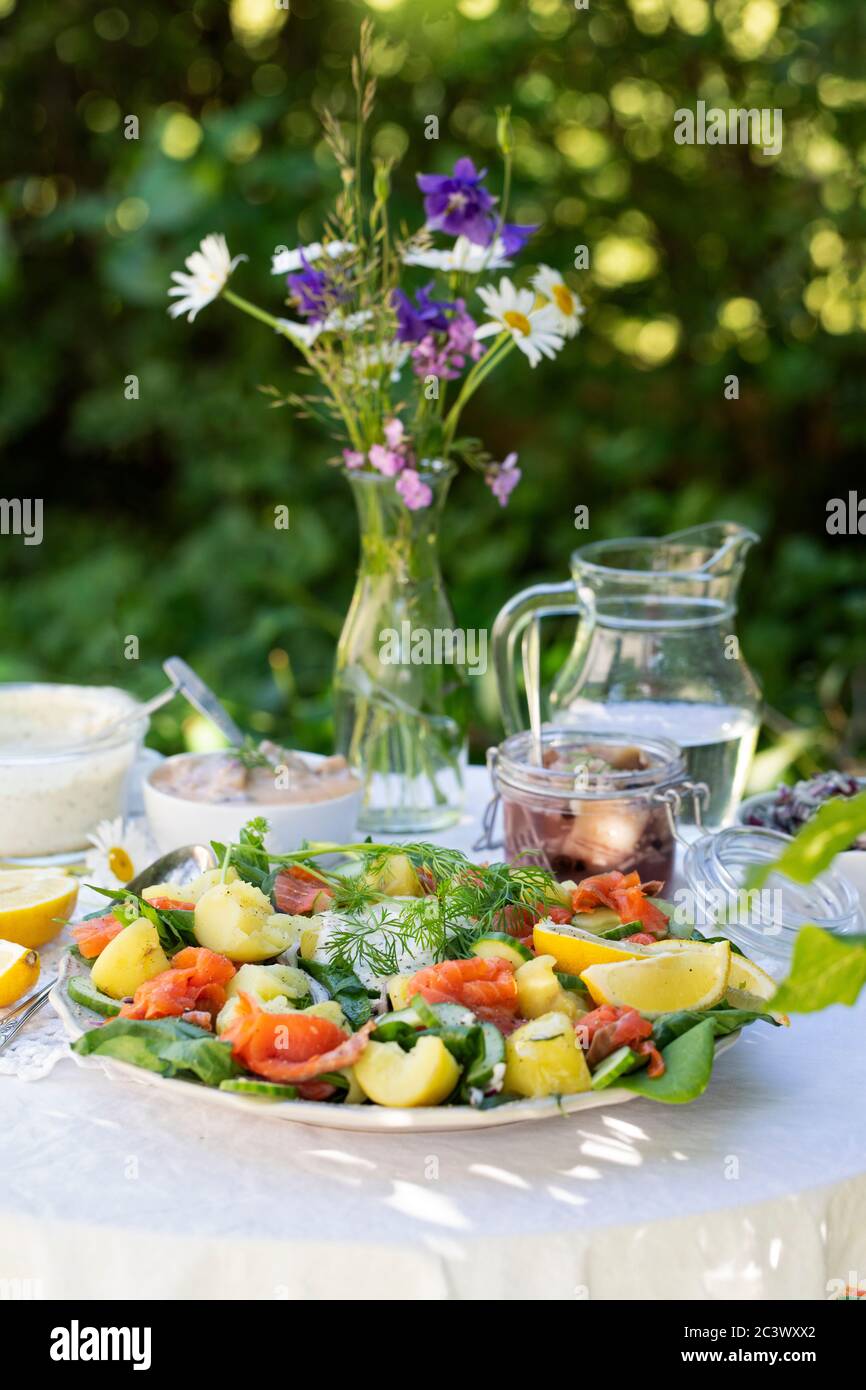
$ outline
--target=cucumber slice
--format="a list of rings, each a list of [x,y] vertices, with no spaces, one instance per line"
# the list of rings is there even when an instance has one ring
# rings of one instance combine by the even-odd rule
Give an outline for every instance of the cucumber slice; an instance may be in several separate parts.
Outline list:
[[[555,975],[564,990],[580,995],[585,998],[589,997],[587,988],[585,984],[579,976],[558,970],[554,970]]]
[[[471,947],[471,954],[478,957],[504,959],[516,969],[534,958],[533,953],[513,937],[506,933],[490,932],[477,940]]]
[[[595,934],[601,934],[606,931],[621,925],[619,915],[611,909],[602,907],[575,913],[572,920],[572,925]]]
[[[94,1012],[106,1017],[113,1017],[120,1013],[120,1004],[94,987],[87,976],[71,976],[67,982],[67,993],[74,1002]]]
[[[621,923],[616,927],[605,930],[597,934],[603,939],[614,940],[619,940],[624,939],[641,932],[645,930],[643,923],[638,920],[623,924]]]
[[[410,1001],[410,1010],[415,1013],[423,1027],[437,1027],[441,1020],[421,994],[415,994]]]
[[[438,1025],[450,1027],[473,1027],[478,1021],[476,1016],[470,1009],[458,1004],[445,1002],[428,1006],[436,1016]]]
[[[297,1098],[297,1088],[291,1085],[271,1082],[244,1077],[226,1079],[220,1082],[219,1089],[247,1095],[252,1095],[274,1099],[289,1100]]]
[[[385,1014],[371,1035],[373,1040],[380,1042],[396,1041],[401,1042],[407,1041],[411,1044],[415,1040],[412,1035],[425,1026],[414,1008],[410,1007]]]
[[[635,1052],[628,1046],[622,1046],[602,1061],[592,1074],[591,1088],[595,1090],[603,1089],[613,1084],[623,1075],[646,1063],[647,1058]]]
[[[486,1022],[481,1024],[483,1043],[482,1049],[475,1059],[466,1069],[463,1085],[463,1093],[468,1096],[470,1092],[484,1092],[497,1082],[501,1086],[505,1071],[506,1055],[504,1038],[497,1028],[492,1024]]]

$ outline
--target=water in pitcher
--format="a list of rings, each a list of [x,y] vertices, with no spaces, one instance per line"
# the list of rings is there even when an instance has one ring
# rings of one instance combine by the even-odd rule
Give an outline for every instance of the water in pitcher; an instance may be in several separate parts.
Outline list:
[[[631,732],[637,735],[661,736],[673,740],[683,749],[688,777],[693,781],[707,783],[709,798],[703,814],[704,823],[711,829],[729,823],[743,794],[757,739],[759,723],[755,711],[731,706],[680,701],[663,702],[629,701],[604,703],[578,699],[570,701],[568,709],[557,712],[556,723],[584,730]],[[688,805],[683,806],[683,819],[690,819]]]

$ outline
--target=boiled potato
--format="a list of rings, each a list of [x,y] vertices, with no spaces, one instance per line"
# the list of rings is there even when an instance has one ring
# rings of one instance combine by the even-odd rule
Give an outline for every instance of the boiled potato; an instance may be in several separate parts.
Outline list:
[[[325,1018],[346,1032],[350,1032],[349,1026],[340,1006],[336,1001],[324,1001],[299,1010],[295,1006],[297,1001],[284,994],[277,994],[266,999],[256,996],[256,1002],[263,1011],[276,1014],[302,1013]],[[221,1035],[235,1018],[239,1005],[239,994],[230,994],[216,1019],[216,1032]],[[244,993],[251,992],[244,989]]]
[[[197,903],[204,893],[217,884],[223,882],[229,883],[237,880],[238,876],[237,870],[232,866],[228,866],[223,875],[223,871],[220,867],[205,871],[184,888],[184,900]]]
[[[302,971],[294,967],[278,964],[271,965],[243,964],[227,986],[227,996],[232,997],[242,992],[250,994],[262,1003],[279,996],[300,1000],[310,995],[310,978]]]
[[[344,1099],[344,1104],[359,1104],[364,1102],[367,1098],[362,1088],[355,1075],[354,1067],[343,1068],[339,1073],[346,1077],[349,1083],[349,1088]]]
[[[567,1094],[590,1090],[591,1076],[583,1053],[579,1045],[571,1018],[563,1011],[555,1011],[529,1021],[506,1039],[506,1059],[505,1090],[527,1097]]]
[[[542,955],[526,963],[517,969],[515,976],[518,992],[519,1012],[525,1019],[534,1019],[554,1011],[566,1013],[571,1019],[575,1018],[582,1012],[575,997],[563,989],[554,972],[556,962],[554,956]]]
[[[162,949],[156,927],[145,918],[138,918],[117,935],[103,950],[94,963],[91,976],[93,985],[103,993],[117,1000],[133,996],[138,986],[170,967],[170,963]]]
[[[404,1052],[397,1042],[380,1043],[371,1040],[354,1064],[355,1077],[366,1095],[377,1104],[390,1107],[434,1106],[444,1101],[456,1087],[461,1069],[440,1038],[426,1034],[420,1038],[410,1052]]]
[[[351,1031],[340,1004],[334,1000],[327,1000],[311,1005],[300,1011],[307,1015],[324,1018],[331,1022],[348,1033]]]
[[[273,913],[271,902],[258,887],[238,878],[232,882],[218,883],[208,888],[195,905],[194,932],[199,943],[238,962],[258,962],[277,956],[295,940],[294,926],[289,918]]]
[[[382,866],[368,877],[369,886],[389,896],[402,897],[420,897],[424,895],[417,874],[408,856],[401,854],[387,856]]]
[[[403,975],[398,974],[388,978],[386,985],[388,995],[392,1008],[397,1011],[409,1007],[414,990],[410,988],[414,975],[407,974]]]
[[[188,902],[193,901],[187,888],[172,882],[165,882],[152,885],[142,890],[141,897],[146,901],[151,902],[156,899],[162,898],[180,902]]]

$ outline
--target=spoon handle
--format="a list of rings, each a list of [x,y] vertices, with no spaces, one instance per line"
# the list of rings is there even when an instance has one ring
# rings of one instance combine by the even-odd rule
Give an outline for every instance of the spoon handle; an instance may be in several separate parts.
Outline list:
[[[212,722],[225,736],[233,746],[243,746],[245,739],[243,732],[226,711],[216,696],[184,660],[174,655],[163,662],[163,669],[179,690],[200,714]]]

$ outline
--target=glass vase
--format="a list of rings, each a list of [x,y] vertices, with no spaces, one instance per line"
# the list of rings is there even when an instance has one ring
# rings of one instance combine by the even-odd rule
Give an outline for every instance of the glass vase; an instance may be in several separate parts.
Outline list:
[[[458,821],[463,804],[468,708],[465,633],[457,631],[439,567],[438,530],[443,504],[455,469],[443,463],[420,472],[433,494],[430,507],[410,511],[397,491],[394,479],[366,472],[347,472],[357,507],[360,526],[360,552],[356,586],[337,649],[334,688],[337,746],[363,781],[363,800],[359,824],[363,830],[398,833],[436,831]]]

